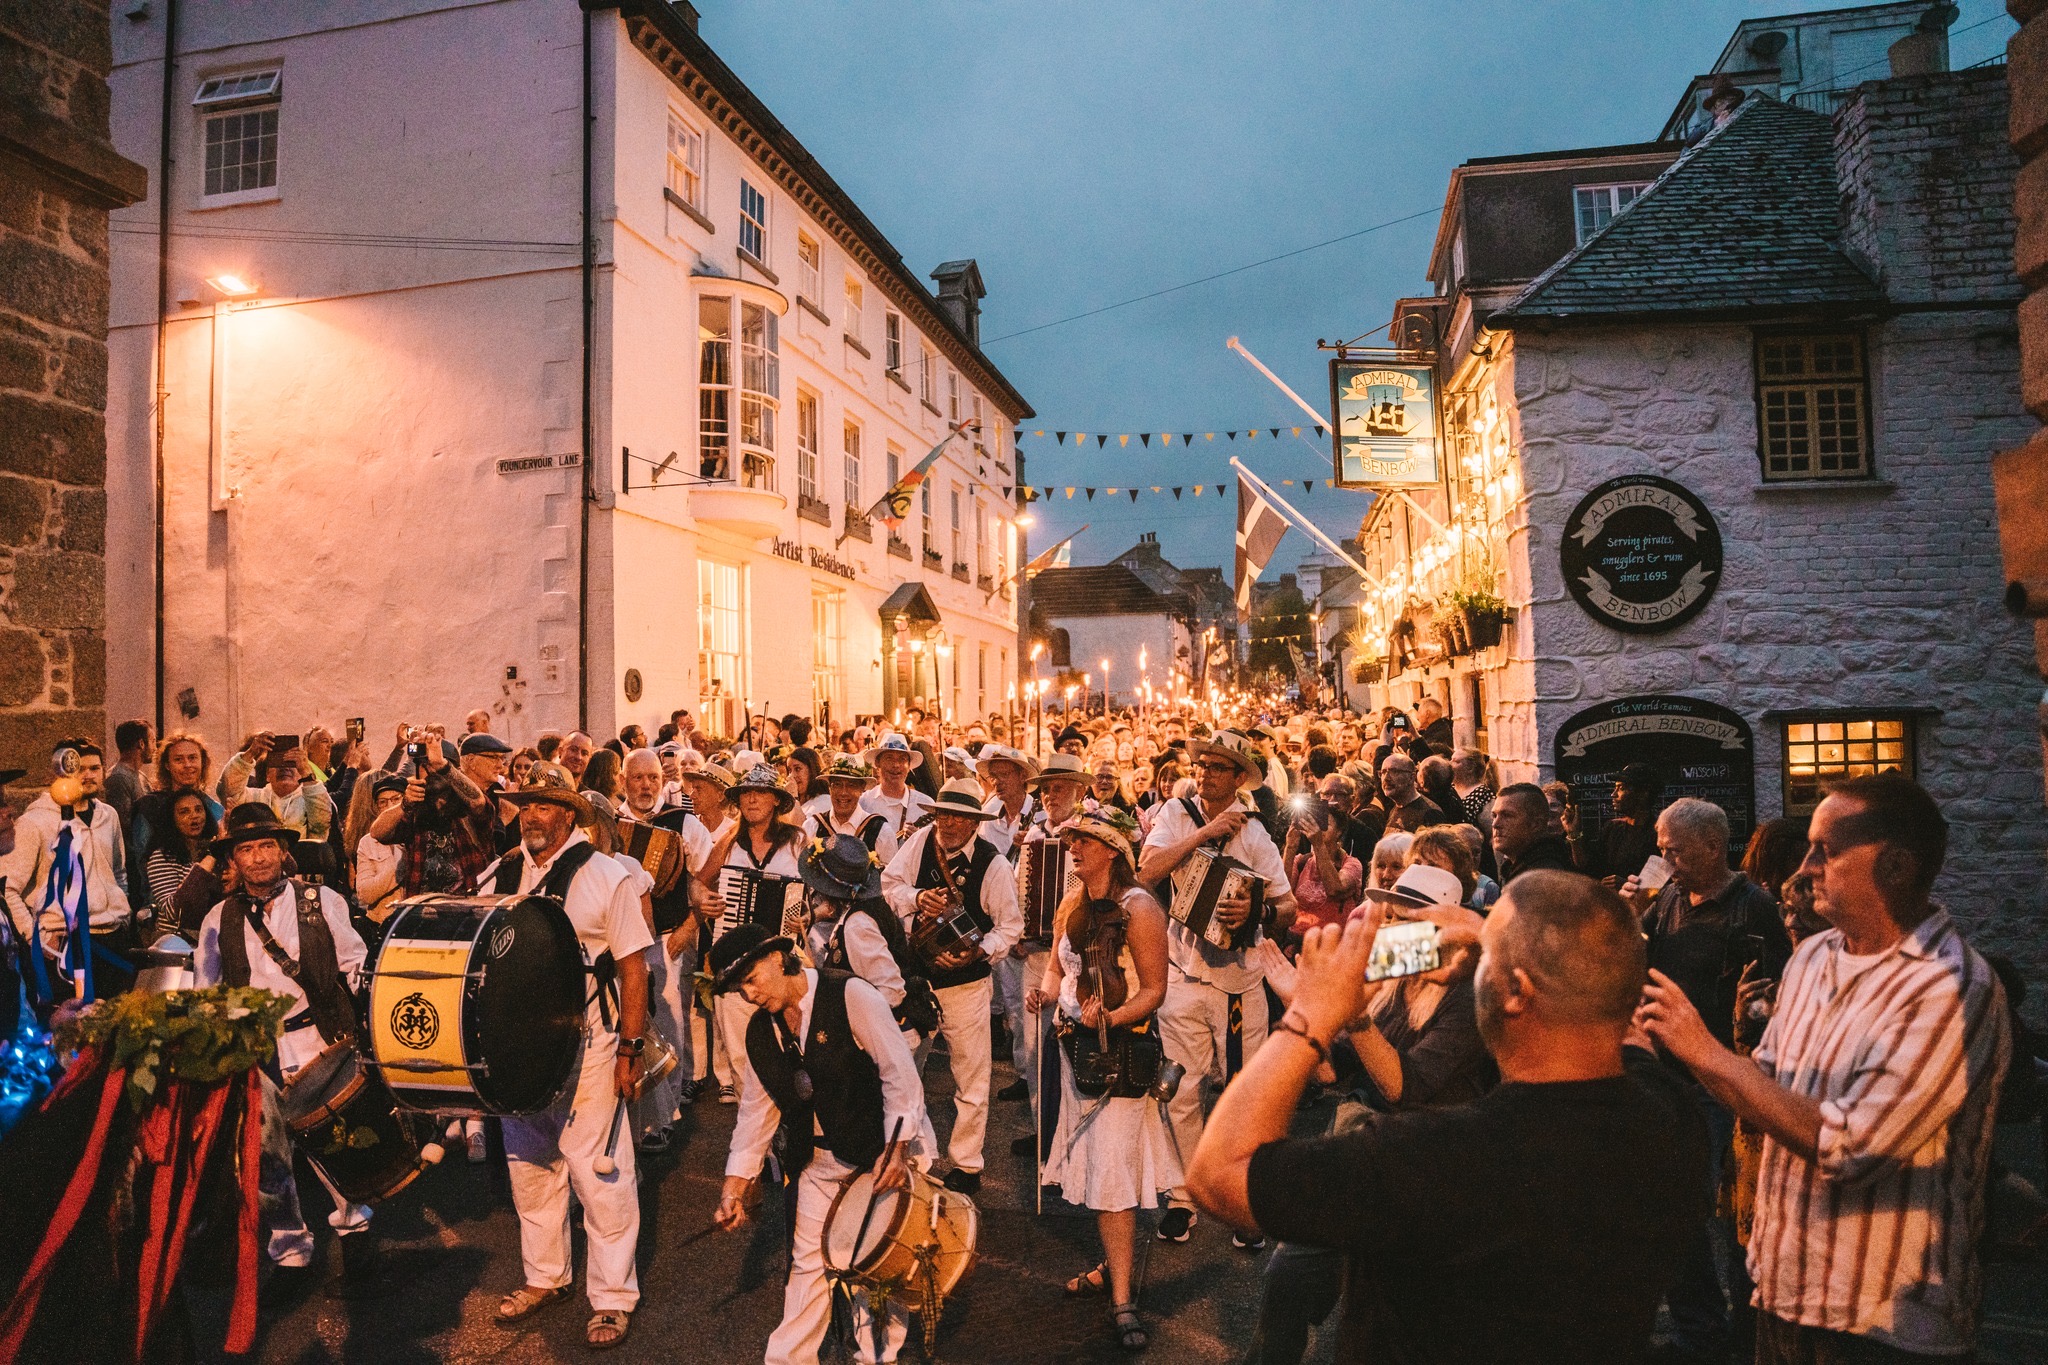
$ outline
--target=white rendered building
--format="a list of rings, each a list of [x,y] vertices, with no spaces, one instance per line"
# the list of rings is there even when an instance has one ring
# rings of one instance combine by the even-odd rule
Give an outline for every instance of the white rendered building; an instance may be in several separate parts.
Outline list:
[[[366,715],[373,738],[404,719],[451,721],[484,704],[514,742],[579,724],[601,736],[687,707],[713,732],[734,732],[745,710],[828,714],[836,725],[926,698],[962,715],[1000,708],[1017,659],[1015,509],[995,488],[1018,484],[1013,428],[1031,409],[977,349],[980,278],[972,260],[940,266],[935,297],[841,189],[701,40],[689,5],[519,0],[483,5],[397,0],[267,6],[185,0],[170,36],[160,7],[115,18],[114,132],[121,151],[151,168],[151,197],[115,218],[108,424],[110,715],[151,715],[230,743],[246,730]],[[895,541],[859,515],[957,424],[980,420],[949,445]]]

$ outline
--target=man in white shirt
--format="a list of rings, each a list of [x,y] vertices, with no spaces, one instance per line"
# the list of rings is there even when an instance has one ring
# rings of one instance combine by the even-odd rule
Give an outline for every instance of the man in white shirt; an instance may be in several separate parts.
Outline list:
[[[633,1143],[612,1137],[623,1125],[619,1107],[633,1092],[646,1039],[648,996],[645,951],[655,943],[626,868],[597,852],[576,826],[594,817],[574,778],[558,764],[535,763],[522,789],[506,797],[520,808],[521,845],[483,875],[482,882],[503,892],[557,895],[599,980],[587,1010],[581,1073],[571,1090],[546,1111],[502,1120],[514,1202],[520,1218],[525,1285],[500,1301],[498,1323],[508,1326],[573,1293],[570,1257],[570,1195],[584,1208],[589,1299],[594,1311],[585,1336],[592,1347],[612,1347],[625,1339],[639,1295],[634,1257],[640,1224]],[[614,1170],[600,1176],[594,1162],[609,1149]],[[606,977],[615,973],[618,1000],[611,1002]]]
[[[932,804],[932,799],[908,785],[908,774],[922,765],[925,756],[900,735],[892,732],[862,755],[863,761],[875,770],[879,785],[868,790],[861,800],[862,809],[885,816],[889,821],[888,832],[900,842]]]
[[[38,995],[66,997],[65,977],[73,978],[69,995],[84,996],[83,964],[92,956],[83,942],[71,953],[71,927],[79,917],[81,896],[88,935],[108,949],[119,949],[131,918],[125,845],[118,813],[101,796],[104,762],[98,746],[83,738],[63,741],[53,753],[53,773],[60,781],[31,801],[15,822],[13,849],[0,857],[0,882],[4,882],[6,912],[24,944],[41,943],[40,955],[26,955],[25,970],[43,969],[49,986],[30,984]],[[119,968],[113,953],[104,951],[92,963],[99,997],[126,986],[133,974]],[[68,781],[76,786],[75,794],[60,785]],[[60,805],[56,793],[73,797]]]
[[[193,960],[198,985],[252,987],[280,994],[295,1002],[282,1021],[275,1079],[286,1084],[326,1048],[355,1038],[355,1014],[351,994],[367,955],[365,945],[351,923],[346,902],[333,891],[285,877],[285,854],[299,839],[267,806],[250,804],[231,810],[224,835],[212,846],[216,859],[232,859],[241,888],[211,909],[201,924]],[[309,1267],[316,1245],[300,1214],[297,1192],[288,1167],[280,1172],[265,1169],[261,1178],[278,1211],[269,1219],[268,1254],[279,1267]],[[357,1235],[369,1226],[371,1209],[337,1197],[334,1225],[341,1235],[345,1276],[358,1281],[374,1271],[374,1246]]]
[[[1039,771],[1038,763],[1019,750],[995,745],[985,747],[976,764],[976,772],[982,783],[994,791],[983,806],[994,817],[982,826],[980,835],[1008,857],[1017,838],[1037,813],[1038,800],[1030,794],[1027,784]]]
[[[1268,1021],[1262,971],[1249,947],[1233,950],[1216,946],[1175,920],[1168,925],[1168,990],[1158,1015],[1162,1044],[1169,1058],[1185,1068],[1186,1078],[1167,1107],[1173,1132],[1184,1162],[1193,1154],[1204,1127],[1203,1081],[1213,1078],[1221,1087],[1264,1043]],[[1261,781],[1264,771],[1250,739],[1236,731],[1220,730],[1212,738],[1187,741],[1199,788],[1197,797],[1163,802],[1144,845],[1139,870],[1140,882],[1158,887],[1161,904],[1172,906],[1171,874],[1200,847],[1212,844],[1265,881],[1264,902],[1283,927],[1293,919],[1294,903],[1280,852],[1241,794]],[[1164,1241],[1185,1242],[1196,1217],[1186,1189],[1175,1189],[1156,1233]],[[1218,899],[1212,918],[1233,932],[1245,923],[1252,907],[1248,898],[1240,895]]]
[[[860,977],[803,967],[789,938],[772,935],[765,926],[746,924],[730,930],[712,946],[710,962],[720,994],[738,992],[753,1009],[746,1022],[746,1049],[750,1073],[732,1139],[716,1224],[729,1232],[745,1225],[749,1200],[778,1128],[782,1132],[785,1178],[794,1182],[795,1220],[783,1319],[767,1343],[764,1365],[815,1365],[832,1316],[832,1285],[825,1273],[822,1239],[826,1217],[845,1182],[860,1171],[873,1170],[878,1192],[903,1188],[925,1123],[923,1093],[911,1053],[881,995]],[[877,1333],[866,1292],[853,1295],[854,1336],[861,1361],[894,1361],[906,1339],[908,1315],[900,1300],[889,1300],[882,1332]]]
[[[873,770],[856,755],[837,755],[823,774],[829,791],[825,810],[808,815],[805,821],[805,832],[811,839],[827,839],[836,834],[858,838],[885,865],[893,858],[899,846],[899,839],[890,828],[887,816],[864,808],[862,799],[874,783]]]
[[[955,919],[971,923],[979,943],[962,943],[927,959],[928,978],[938,995],[956,1095],[956,1115],[948,1150],[955,1167],[945,1178],[946,1187],[971,1195],[979,1191],[990,1088],[991,1046],[992,962],[1005,958],[1022,931],[1011,864],[976,832],[989,818],[980,788],[971,781],[948,782],[932,806],[933,822],[911,834],[883,874],[882,891],[916,944],[919,929]]]

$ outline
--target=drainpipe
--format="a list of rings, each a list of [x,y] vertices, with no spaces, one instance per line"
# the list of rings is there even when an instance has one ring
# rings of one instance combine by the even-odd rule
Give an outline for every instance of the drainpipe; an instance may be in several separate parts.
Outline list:
[[[156,184],[158,207],[158,265],[155,361],[153,457],[154,495],[154,710],[156,735],[164,734],[166,718],[166,631],[167,595],[165,580],[166,550],[166,476],[165,465],[167,385],[166,368],[167,349],[166,334],[169,305],[171,204],[169,186],[172,163],[172,128],[174,97],[173,64],[177,26],[177,0],[166,0],[160,121],[160,152]]]
[[[582,10],[582,176],[581,197],[582,255],[581,273],[582,298],[581,449],[579,515],[578,658],[578,728],[587,732],[589,725],[589,677],[590,510],[593,497],[593,361],[595,244],[592,226],[594,158],[594,126],[591,12]]]

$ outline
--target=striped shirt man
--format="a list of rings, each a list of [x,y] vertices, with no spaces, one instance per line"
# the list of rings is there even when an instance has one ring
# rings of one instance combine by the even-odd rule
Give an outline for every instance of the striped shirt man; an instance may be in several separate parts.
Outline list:
[[[1785,1321],[1860,1336],[1915,1355],[1956,1355],[1972,1350],[1981,1286],[1977,1256],[1998,1089],[2012,1046],[2002,990],[1987,963],[1967,945],[1949,916],[1938,908],[1888,951],[1864,957],[1849,954],[1841,931],[1825,932],[1801,944],[1787,967],[1773,1019],[1752,1058],[1779,1086],[1818,1102],[1821,1116],[1817,1161],[1808,1161],[1770,1137],[1764,1143],[1749,1260],[1758,1309]]]

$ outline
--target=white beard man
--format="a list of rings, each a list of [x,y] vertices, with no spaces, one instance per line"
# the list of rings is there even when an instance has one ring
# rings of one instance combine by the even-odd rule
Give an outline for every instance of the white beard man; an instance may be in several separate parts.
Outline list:
[[[634,1257],[640,1220],[634,1148],[630,1141],[616,1144],[612,1173],[600,1175],[595,1168],[619,1119],[616,1107],[633,1093],[645,1044],[648,978],[645,951],[655,944],[627,869],[599,852],[576,826],[593,815],[574,778],[558,764],[536,762],[520,790],[506,797],[519,807],[521,846],[485,872],[481,882],[501,894],[536,893],[558,896],[588,959],[596,965],[599,983],[587,1011],[581,1073],[567,1093],[544,1112],[502,1119],[514,1203],[519,1215],[525,1284],[500,1302],[496,1321],[507,1327],[572,1294],[570,1194],[584,1209],[588,1292],[593,1314],[586,1326],[586,1343],[599,1349],[623,1342],[639,1297]],[[615,972],[618,1001],[612,1003],[605,977]]]
[[[1221,950],[1172,920],[1168,927],[1169,968],[1166,998],[1157,1016],[1166,1055],[1185,1069],[1186,1077],[1169,1105],[1169,1118],[1183,1161],[1193,1153],[1203,1131],[1203,1081],[1212,1079],[1223,1085],[1264,1043],[1268,1023],[1263,971],[1249,949]],[[1265,880],[1265,901],[1281,929],[1291,922],[1295,905],[1279,850],[1240,793],[1261,780],[1263,769],[1249,738],[1225,729],[1208,739],[1190,739],[1188,746],[1199,787],[1198,796],[1163,803],[1142,849],[1139,882],[1159,888],[1162,905],[1173,901],[1169,877],[1198,847],[1212,843]],[[1183,1242],[1190,1236],[1196,1213],[1185,1186],[1175,1189],[1156,1233],[1161,1240]],[[1246,922],[1251,902],[1241,895],[1219,899],[1214,911],[1215,921],[1232,930]],[[1238,1239],[1241,1249],[1261,1245]]]

